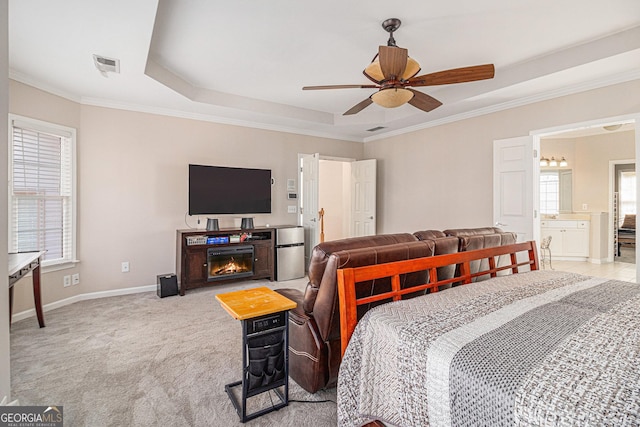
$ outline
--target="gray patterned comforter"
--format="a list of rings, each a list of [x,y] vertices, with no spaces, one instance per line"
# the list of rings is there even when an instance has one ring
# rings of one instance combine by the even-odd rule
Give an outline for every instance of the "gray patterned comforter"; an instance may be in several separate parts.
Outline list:
[[[535,271],[502,277],[408,300],[378,306],[367,313],[355,330],[341,365],[338,384],[338,417],[340,426],[360,426],[374,418],[395,426],[606,426],[640,426],[640,285],[553,271]]]

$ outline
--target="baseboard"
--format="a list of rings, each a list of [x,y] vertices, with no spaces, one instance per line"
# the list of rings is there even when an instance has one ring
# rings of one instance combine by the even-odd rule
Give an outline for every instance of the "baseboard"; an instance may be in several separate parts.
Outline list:
[[[568,261],[587,262],[589,259],[587,257],[583,257],[561,256],[553,256],[552,258],[552,262],[557,260],[558,261]]]
[[[68,298],[43,305],[43,312],[55,309],[81,301],[102,298],[138,293],[156,291],[157,289],[157,285],[147,285],[138,287],[128,288],[96,292],[81,294]],[[36,315],[35,308],[13,314],[12,321],[19,321]]]

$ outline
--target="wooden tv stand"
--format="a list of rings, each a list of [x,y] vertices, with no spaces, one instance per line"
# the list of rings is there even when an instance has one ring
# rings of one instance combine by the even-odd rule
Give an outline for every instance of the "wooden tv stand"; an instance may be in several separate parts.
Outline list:
[[[176,251],[176,272],[179,283],[180,295],[184,297],[186,290],[239,280],[246,280],[247,277],[240,278],[218,279],[214,281],[208,281],[207,252],[208,248],[229,247],[241,245],[252,245],[254,249],[253,275],[249,279],[262,279],[267,278],[272,282],[275,278],[274,262],[275,244],[274,228],[259,227],[251,229],[228,228],[217,231],[210,231],[199,229],[177,230]],[[205,243],[189,244],[188,240],[202,236],[206,238],[213,238],[218,237],[223,238],[241,235],[244,233],[250,234],[251,238],[241,242],[215,243]]]

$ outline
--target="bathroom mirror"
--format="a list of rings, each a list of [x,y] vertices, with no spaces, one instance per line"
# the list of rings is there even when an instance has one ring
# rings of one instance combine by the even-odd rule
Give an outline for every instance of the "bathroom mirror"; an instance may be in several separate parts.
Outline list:
[[[556,170],[543,170],[540,174],[540,211],[544,214],[572,213],[572,169],[558,169]]]
[[[572,170],[568,169],[569,170],[558,170],[559,178],[559,213],[572,213]]]

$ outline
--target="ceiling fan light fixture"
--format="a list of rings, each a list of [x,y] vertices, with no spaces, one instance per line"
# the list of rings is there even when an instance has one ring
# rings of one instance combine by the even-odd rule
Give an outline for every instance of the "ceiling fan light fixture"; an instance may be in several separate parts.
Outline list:
[[[384,76],[382,73],[378,58],[376,59],[368,65],[363,72],[367,76],[371,79],[377,82],[384,80]]]
[[[407,57],[407,65],[403,74],[402,77],[403,80],[407,80],[417,75],[421,68],[418,62],[411,58],[412,57]]]
[[[402,88],[389,88],[378,91],[371,96],[371,100],[377,104],[383,107],[388,108],[394,108],[403,105],[412,99],[414,95],[410,90]]]
[[[382,72],[379,61],[376,56],[376,59],[369,64],[365,69],[363,73],[371,79],[377,82],[380,82],[386,79]],[[411,57],[407,57],[407,64],[405,69],[401,77],[401,80],[407,80],[417,75],[421,68],[418,62]]]

